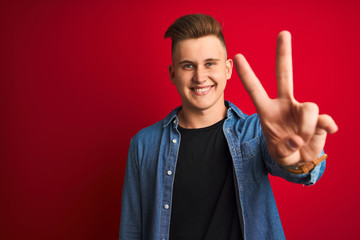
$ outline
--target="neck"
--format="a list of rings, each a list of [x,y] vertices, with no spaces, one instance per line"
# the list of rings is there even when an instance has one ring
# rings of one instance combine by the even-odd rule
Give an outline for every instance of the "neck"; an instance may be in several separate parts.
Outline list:
[[[203,110],[197,110],[189,109],[183,106],[183,108],[178,112],[179,125],[184,128],[194,129],[197,128],[202,128],[210,126],[220,121],[226,116],[227,108],[224,103],[222,105],[214,109],[214,108]]]

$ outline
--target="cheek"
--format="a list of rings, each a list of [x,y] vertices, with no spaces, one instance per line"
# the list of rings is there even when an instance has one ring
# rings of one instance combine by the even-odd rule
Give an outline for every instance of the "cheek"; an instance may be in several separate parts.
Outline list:
[[[183,72],[178,72],[175,78],[176,85],[181,86],[185,86],[191,82],[192,76],[190,72],[185,72],[181,71]]]
[[[182,91],[183,93],[185,88],[186,88],[186,84],[184,80],[180,78],[176,78],[174,82],[174,84],[177,90],[181,95]]]
[[[219,71],[212,71],[210,74],[211,77],[219,84],[225,84],[227,79],[227,76],[225,71],[221,71],[217,70]]]

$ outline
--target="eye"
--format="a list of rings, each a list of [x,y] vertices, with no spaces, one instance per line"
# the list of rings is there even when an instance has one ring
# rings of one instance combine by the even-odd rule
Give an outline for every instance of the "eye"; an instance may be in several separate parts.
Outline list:
[[[183,65],[183,68],[186,69],[193,69],[194,67],[194,65],[192,64],[187,64]]]
[[[216,64],[213,62],[207,62],[206,64],[206,68],[207,66],[208,68],[213,66]]]

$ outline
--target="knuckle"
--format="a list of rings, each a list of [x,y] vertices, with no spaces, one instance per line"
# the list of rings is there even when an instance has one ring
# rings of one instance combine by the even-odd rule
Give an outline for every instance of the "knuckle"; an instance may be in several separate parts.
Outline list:
[[[330,116],[326,114],[323,114],[319,116],[324,120],[329,121],[333,121],[333,118]]]
[[[312,102],[306,102],[302,104],[303,106],[304,111],[307,112],[318,114],[319,113],[319,109],[318,105]]]

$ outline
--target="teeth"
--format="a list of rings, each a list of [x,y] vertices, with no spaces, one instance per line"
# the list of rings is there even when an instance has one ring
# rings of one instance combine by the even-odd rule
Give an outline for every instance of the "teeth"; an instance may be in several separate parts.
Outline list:
[[[194,91],[199,92],[204,92],[208,90],[210,88],[208,87],[204,88],[195,88]]]

